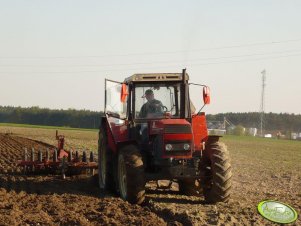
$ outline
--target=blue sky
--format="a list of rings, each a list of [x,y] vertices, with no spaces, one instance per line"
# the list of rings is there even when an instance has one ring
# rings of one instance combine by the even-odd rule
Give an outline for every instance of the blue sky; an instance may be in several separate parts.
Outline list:
[[[266,68],[267,82],[265,96],[266,112],[277,112],[301,113],[301,89],[301,5],[301,1],[135,1],[27,1],[0,1],[0,105],[29,106],[37,106],[53,108],[67,108],[103,110],[104,94],[104,77],[120,81],[134,73],[169,72],[181,72],[182,68],[186,67],[192,82],[206,84],[211,87],[212,103],[205,110],[209,113],[258,111],[260,107],[261,71]],[[200,93],[193,91],[193,99],[199,100]]]

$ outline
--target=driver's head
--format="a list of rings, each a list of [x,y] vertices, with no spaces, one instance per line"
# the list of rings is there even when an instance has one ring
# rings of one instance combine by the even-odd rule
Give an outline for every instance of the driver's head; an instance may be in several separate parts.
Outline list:
[[[154,94],[152,90],[150,89],[149,89],[145,91],[145,96],[148,101],[155,99],[154,98]]]

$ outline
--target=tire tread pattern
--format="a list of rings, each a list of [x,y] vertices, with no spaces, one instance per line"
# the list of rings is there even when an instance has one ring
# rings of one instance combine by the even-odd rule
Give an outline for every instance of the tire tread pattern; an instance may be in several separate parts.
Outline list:
[[[208,143],[205,150],[203,161],[201,165],[203,170],[207,171],[210,175],[209,177],[204,177],[202,183],[204,196],[206,201],[210,203],[225,202],[229,201],[231,192],[232,180],[232,170],[231,166],[229,153],[225,144],[217,141],[209,142]],[[211,168],[209,173],[208,165]]]
[[[133,204],[141,204],[144,202],[145,198],[145,175],[143,161],[140,152],[136,146],[136,145],[131,144],[123,147],[120,151],[121,153],[124,157],[126,167],[127,187],[127,201]]]

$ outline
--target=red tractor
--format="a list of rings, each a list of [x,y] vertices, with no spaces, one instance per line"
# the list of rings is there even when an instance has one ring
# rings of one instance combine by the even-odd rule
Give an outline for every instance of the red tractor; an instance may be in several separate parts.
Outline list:
[[[109,190],[117,192],[123,199],[133,203],[141,204],[145,197],[145,184],[149,181],[168,180],[178,182],[180,192],[184,195],[204,195],[205,201],[211,203],[228,201],[230,196],[231,182],[232,175],[229,155],[225,145],[219,141],[219,136],[208,136],[205,113],[200,110],[197,112],[189,97],[189,86],[203,86],[203,94],[204,106],[210,103],[209,87],[198,84],[188,83],[189,77],[184,68],[183,73],[136,74],[126,79],[122,83],[105,79],[105,108],[99,131],[98,156],[98,164],[99,186],[102,191]]]

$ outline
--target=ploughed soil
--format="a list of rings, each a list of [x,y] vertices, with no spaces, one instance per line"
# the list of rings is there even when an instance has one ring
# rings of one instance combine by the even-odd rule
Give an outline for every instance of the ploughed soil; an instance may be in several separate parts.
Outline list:
[[[36,150],[40,149],[53,148],[49,144],[11,134],[0,134],[0,225],[271,225],[271,222],[261,217],[257,212],[257,205],[261,200],[273,199],[288,203],[296,209],[299,214],[301,209],[301,155],[297,154],[299,165],[281,165],[282,160],[277,164],[267,164],[270,160],[257,154],[251,154],[239,155],[237,151],[240,147],[234,145],[231,140],[225,142],[234,149],[231,153],[233,169],[233,190],[231,200],[227,203],[219,203],[215,205],[206,204],[202,197],[189,197],[178,194],[178,184],[173,182],[171,189],[158,189],[155,182],[147,183],[147,199],[144,205],[132,205],[111,194],[101,194],[97,187],[97,181],[95,176],[82,175],[72,176],[62,180],[59,175],[24,175],[18,167],[16,163],[18,159],[22,159],[25,146],[29,151],[33,146]],[[278,157],[278,162],[282,155],[268,156],[273,159]],[[301,224],[300,216],[295,225]],[[162,184],[168,183],[162,180]],[[289,157],[285,161],[290,161]]]

